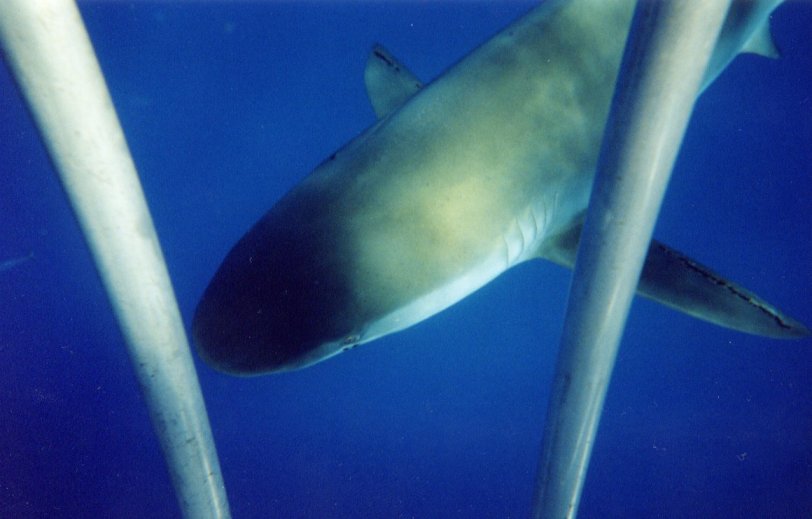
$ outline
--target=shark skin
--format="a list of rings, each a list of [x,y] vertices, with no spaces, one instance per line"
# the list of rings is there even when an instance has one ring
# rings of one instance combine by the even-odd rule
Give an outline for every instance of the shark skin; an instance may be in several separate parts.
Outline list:
[[[379,46],[373,49],[365,78],[379,121],[330,157],[271,208],[229,252],[201,298],[191,327],[200,355],[215,368],[234,374],[250,375],[301,368],[416,323],[452,305],[520,262],[541,257],[566,265],[573,263],[582,216],[587,204],[599,148],[634,4],[631,0],[551,1],[541,4],[425,87]],[[752,333],[784,338],[805,336],[808,330],[751,293],[665,246],[654,244],[640,286],[641,293],[701,318]],[[776,2],[745,2],[732,9],[706,76],[708,83],[742,49],[772,54],[761,29]]]

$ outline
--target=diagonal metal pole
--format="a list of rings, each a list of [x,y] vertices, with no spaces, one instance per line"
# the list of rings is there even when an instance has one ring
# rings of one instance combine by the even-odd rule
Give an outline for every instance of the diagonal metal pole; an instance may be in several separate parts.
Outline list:
[[[157,432],[184,516],[190,518],[225,518],[230,516],[220,469],[197,376],[166,266],[135,168],[91,44],[76,5],[70,0],[1,0],[0,5],[0,43],[46,145],[92,253],[128,347],[129,354]]]
[[[652,1],[640,0],[636,8],[603,141],[597,173],[576,262],[547,417],[533,503],[533,518],[575,517],[599,420],[621,337],[668,180],[707,65],[731,0],[672,0]]]

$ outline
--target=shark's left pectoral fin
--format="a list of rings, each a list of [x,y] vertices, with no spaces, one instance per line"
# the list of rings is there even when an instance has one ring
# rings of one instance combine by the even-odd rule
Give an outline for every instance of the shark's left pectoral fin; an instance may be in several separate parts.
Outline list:
[[[422,83],[403,65],[381,45],[375,45],[370,53],[365,69],[364,78],[368,96],[378,117],[383,118],[401,106],[422,88]]]
[[[750,291],[724,278],[710,269],[657,241],[651,242],[638,287],[638,294],[695,317],[726,327],[752,334],[783,339],[801,338],[810,335],[810,329],[786,315]],[[544,258],[571,268],[574,264],[582,224],[578,223],[547,242],[540,255]]]

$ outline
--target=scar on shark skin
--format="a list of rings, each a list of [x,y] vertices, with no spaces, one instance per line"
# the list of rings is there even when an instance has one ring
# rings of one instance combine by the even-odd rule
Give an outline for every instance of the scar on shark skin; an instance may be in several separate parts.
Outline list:
[[[375,56],[385,62],[388,66],[393,67],[395,71],[400,72],[400,67],[399,67],[383,53],[377,49],[373,51]]]

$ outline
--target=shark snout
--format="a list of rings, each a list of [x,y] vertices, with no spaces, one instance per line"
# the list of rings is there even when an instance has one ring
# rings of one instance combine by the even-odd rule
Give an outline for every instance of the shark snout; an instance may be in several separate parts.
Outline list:
[[[296,369],[319,361],[347,347],[362,325],[349,295],[350,291],[337,248],[326,242],[331,233],[308,233],[295,226],[286,225],[286,220],[271,212],[240,240],[226,257],[205,291],[194,316],[192,333],[201,357],[216,369],[230,373],[247,375]]]

